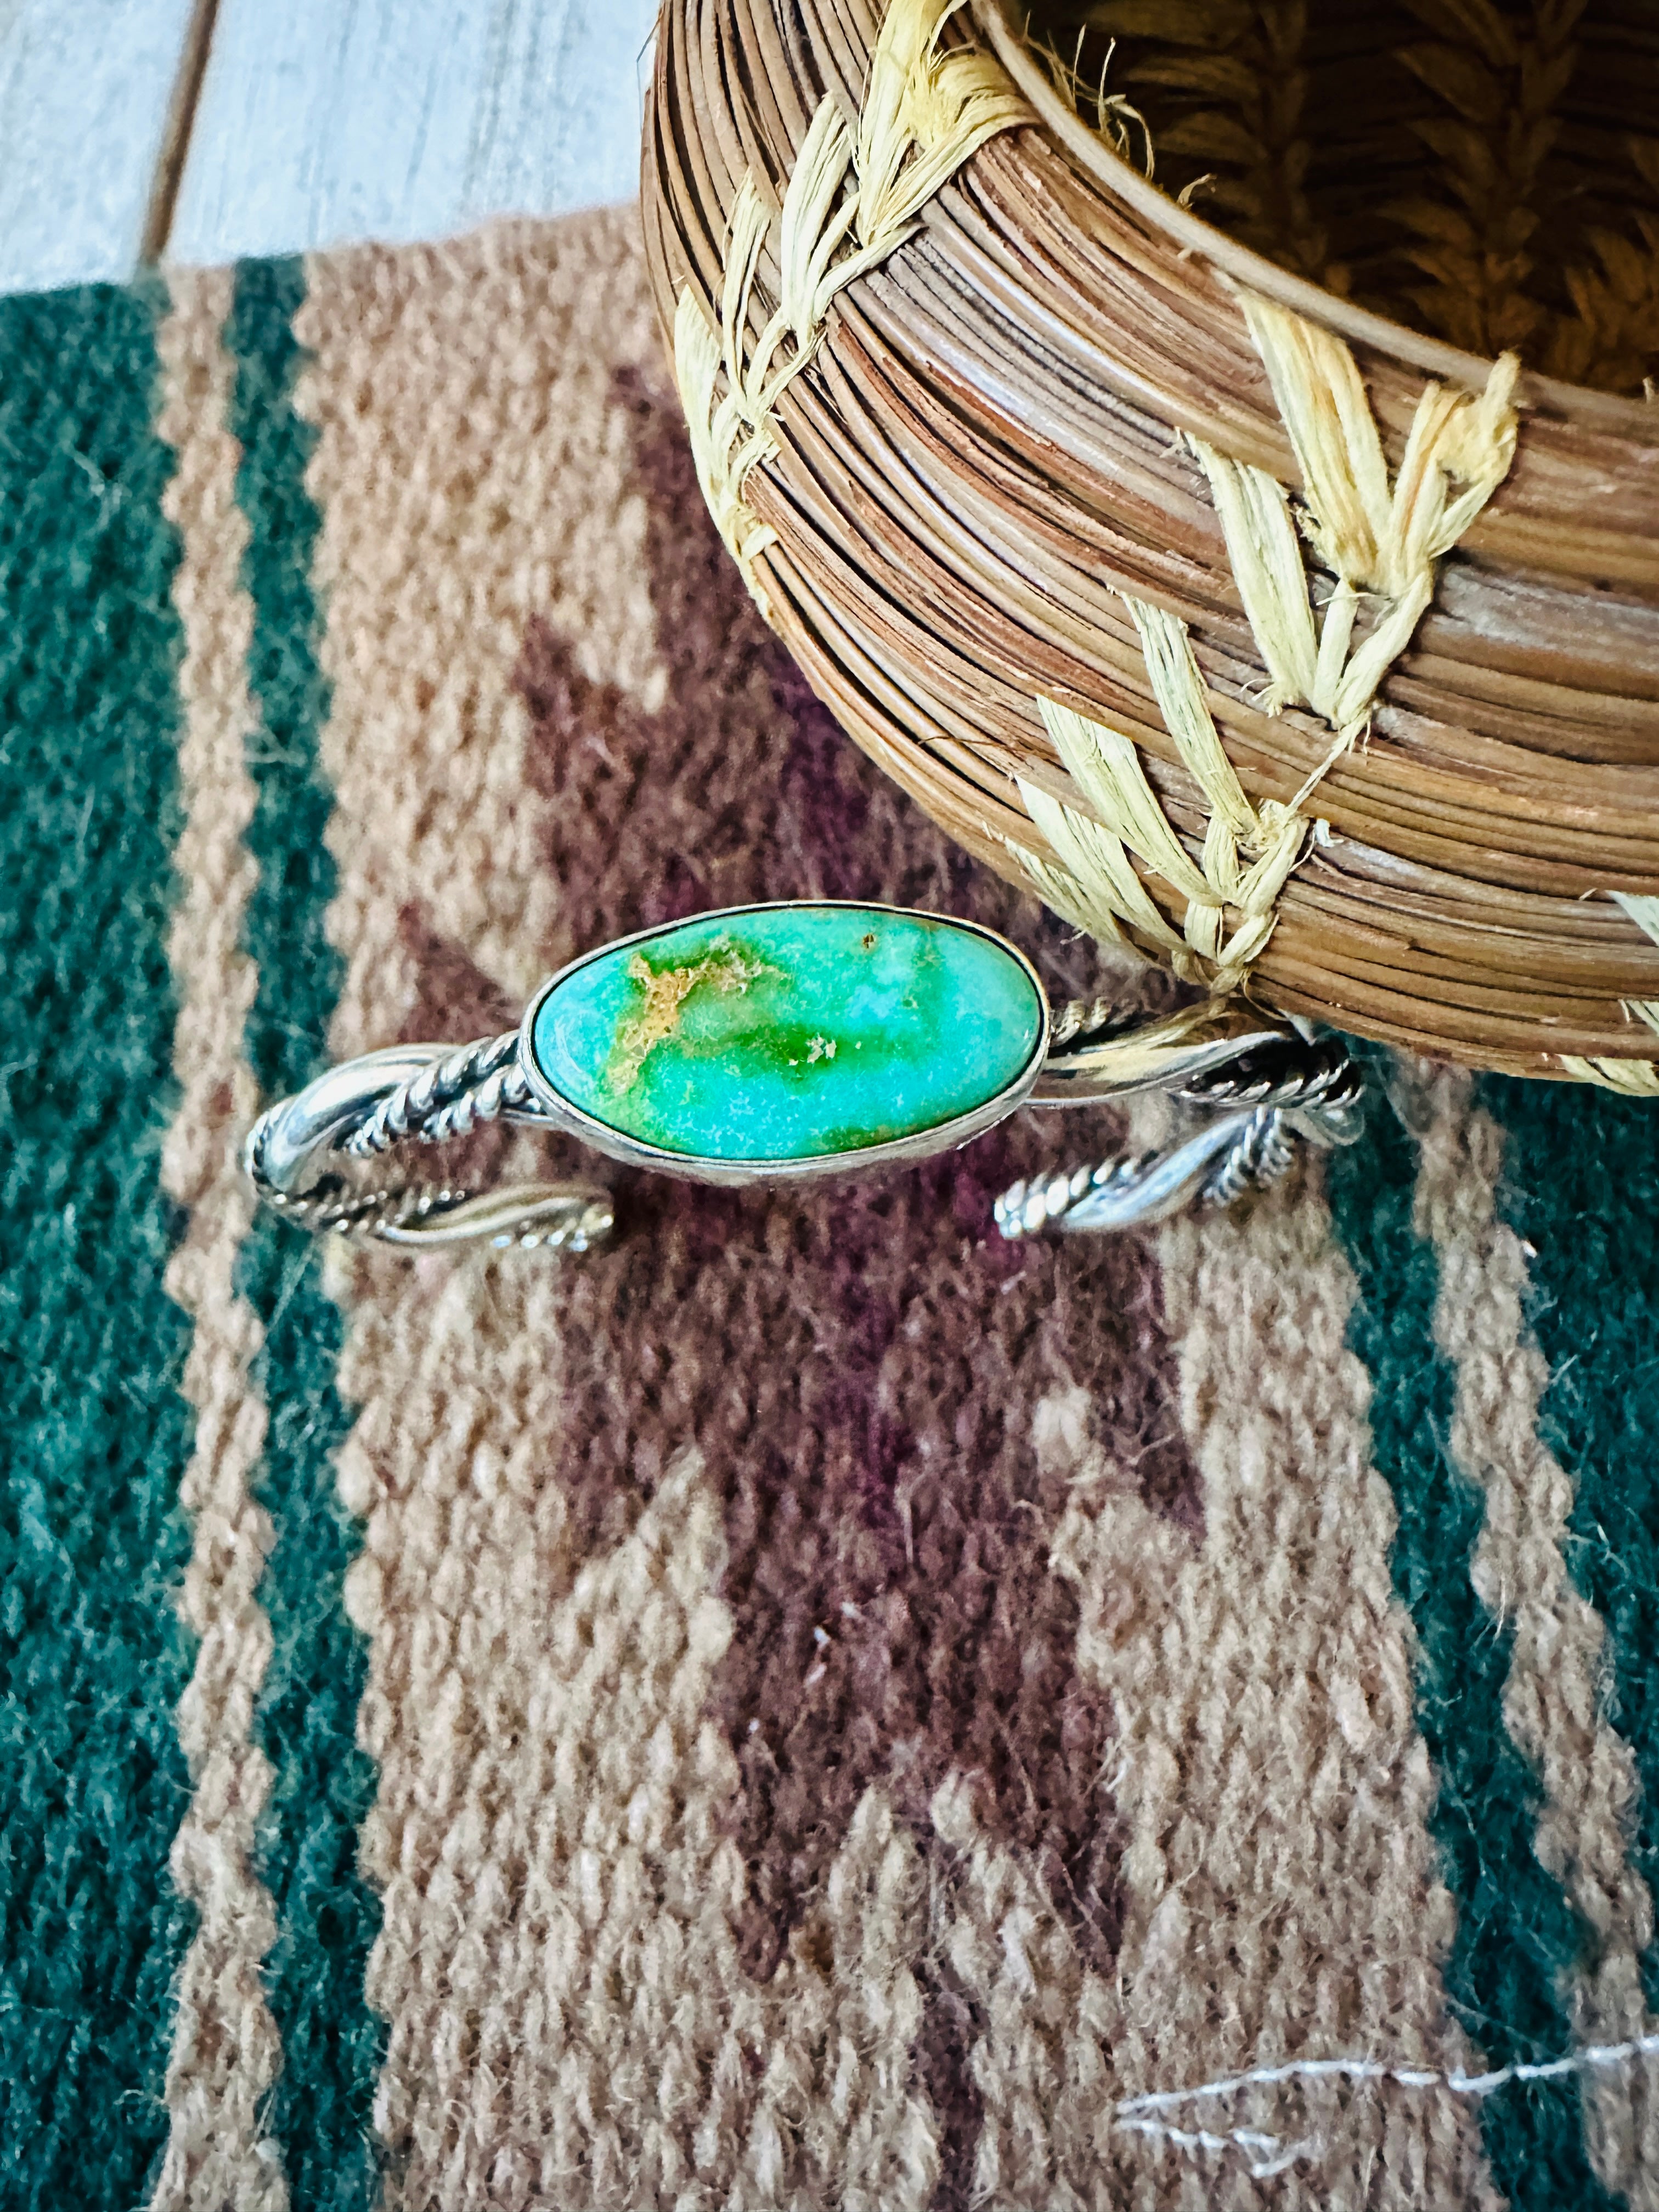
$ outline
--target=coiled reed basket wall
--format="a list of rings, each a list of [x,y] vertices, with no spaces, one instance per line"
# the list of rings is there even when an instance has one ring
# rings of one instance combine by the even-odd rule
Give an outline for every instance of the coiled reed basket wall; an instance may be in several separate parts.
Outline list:
[[[643,155],[647,245],[706,497],[762,611],[849,732],[959,841],[1099,939],[1132,943],[1192,981],[1479,1066],[1659,1093],[1659,406],[1543,380],[1510,356],[1484,362],[1349,305],[1224,237],[1113,152],[994,0],[954,12],[939,0],[665,0]]]

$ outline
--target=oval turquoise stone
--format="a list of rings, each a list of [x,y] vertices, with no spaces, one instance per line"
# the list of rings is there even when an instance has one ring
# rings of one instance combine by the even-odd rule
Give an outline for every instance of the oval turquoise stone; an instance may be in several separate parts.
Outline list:
[[[533,1018],[531,1048],[543,1077],[558,1095],[607,1127],[665,1151],[711,1160],[780,1162],[850,1152],[925,1133],[989,1103],[1028,1068],[1042,1035],[1043,1006],[1029,971],[999,942],[944,920],[861,908],[806,905],[702,916],[595,956],[555,984]]]

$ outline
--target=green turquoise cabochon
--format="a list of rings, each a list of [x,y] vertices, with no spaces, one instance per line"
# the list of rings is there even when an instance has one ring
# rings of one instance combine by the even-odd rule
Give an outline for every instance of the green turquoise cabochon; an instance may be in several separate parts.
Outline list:
[[[1031,1073],[1046,1034],[1046,1006],[1034,974],[1011,946],[972,926],[876,907],[801,903],[706,915],[607,948],[557,976],[532,1011],[526,1033],[533,1073],[558,1099],[627,1140],[693,1159],[784,1164],[919,1139],[988,1108]]]

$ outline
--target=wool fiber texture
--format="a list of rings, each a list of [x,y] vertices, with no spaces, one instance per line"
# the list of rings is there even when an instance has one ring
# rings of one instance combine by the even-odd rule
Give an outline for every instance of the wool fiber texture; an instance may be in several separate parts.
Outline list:
[[[768,634],[707,516],[647,296],[634,214],[616,210],[410,250],[368,249],[0,303],[0,2212],[1164,2212],[1164,2208],[1650,2207],[1659,2199],[1659,1115],[1605,1093],[1476,1081],[1379,1057],[1365,1141],[1250,1208],[1115,1240],[1000,1243],[990,1208],[1007,1182],[1158,1135],[1169,1109],[1012,1121],[961,1152],[902,1171],[769,1193],[664,1182],[500,1129],[467,1140],[459,1171],[602,1175],[621,1233],[603,1254],[396,1253],[319,1244],[253,1212],[235,1158],[252,1114],[343,1054],[501,1030],[540,979],[584,948],[711,907],[808,896],[896,902],[988,922],[1030,951],[1057,998],[1137,981],[953,849],[842,736]]]

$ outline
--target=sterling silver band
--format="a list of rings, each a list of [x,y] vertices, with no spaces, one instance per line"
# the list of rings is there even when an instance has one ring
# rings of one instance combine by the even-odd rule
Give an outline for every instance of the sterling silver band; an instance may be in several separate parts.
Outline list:
[[[1310,1038],[1291,1024],[1237,1000],[1200,1003],[1156,1018],[1099,1000],[1068,1002],[1051,1012],[1047,1056],[1015,1103],[1046,1108],[1090,1105],[1152,1091],[1170,1093],[1203,1122],[1168,1148],[1012,1186],[995,1203],[996,1223],[1004,1237],[1123,1230],[1161,1219],[1189,1204],[1226,1205],[1282,1177],[1304,1146],[1344,1146],[1358,1136],[1364,1079],[1335,1038]],[[245,1143],[244,1166],[258,1198],[295,1224],[416,1249],[483,1238],[495,1245],[586,1251],[608,1240],[615,1224],[611,1195],[600,1184],[514,1183],[479,1193],[444,1184],[363,1184],[350,1168],[413,1146],[437,1146],[497,1120],[592,1138],[587,1125],[558,1112],[532,1083],[526,1066],[526,1028],[459,1047],[416,1043],[387,1048],[340,1065],[259,1115]],[[751,1183],[781,1179],[772,1164],[721,1164],[715,1180]],[[944,1147],[921,1139],[879,1148],[883,1157],[922,1157]],[[696,1175],[702,1170],[653,1158],[649,1164]]]
[[[1278,1181],[1292,1168],[1303,1143],[1323,1149],[1351,1144],[1360,1135],[1364,1080],[1336,1039],[1308,1040],[1292,1029],[1234,1042],[1227,1052],[1199,1025],[1188,1038],[1196,1065],[1170,1066],[1168,1083],[1135,1083],[1089,1091],[1091,1099],[1121,1096],[1128,1089],[1168,1088],[1182,1103],[1214,1110],[1214,1119],[1168,1148],[1085,1166],[1046,1180],[1015,1182],[994,1203],[998,1228],[1010,1242],[1052,1228],[1064,1233],[1111,1231],[1149,1224],[1194,1204],[1224,1207]],[[1074,1054],[1055,1054],[1032,1103],[1083,1103],[1083,1074]],[[1090,1080],[1101,1085],[1112,1081],[1103,1042],[1092,1059]],[[1128,1034],[1121,1040],[1127,1048],[1163,1053],[1167,1044]]]
[[[343,1164],[386,1153],[398,1144],[438,1144],[500,1118],[545,1127],[549,1119],[531,1097],[518,1060],[519,1031],[461,1047],[416,1043],[385,1048],[343,1063],[258,1116],[246,1141],[242,1164],[256,1194],[264,1203],[301,1225],[419,1249],[484,1238],[495,1244],[583,1251],[608,1240],[615,1224],[610,1194],[602,1185],[517,1183],[482,1193],[432,1184],[365,1185],[353,1182]]]

